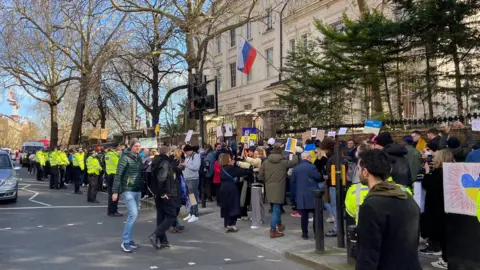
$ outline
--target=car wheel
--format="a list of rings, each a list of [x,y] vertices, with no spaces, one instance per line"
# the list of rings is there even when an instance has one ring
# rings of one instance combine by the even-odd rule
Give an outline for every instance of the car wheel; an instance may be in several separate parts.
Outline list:
[[[18,195],[17,193],[17,196],[13,199],[10,201],[13,203],[17,203]]]

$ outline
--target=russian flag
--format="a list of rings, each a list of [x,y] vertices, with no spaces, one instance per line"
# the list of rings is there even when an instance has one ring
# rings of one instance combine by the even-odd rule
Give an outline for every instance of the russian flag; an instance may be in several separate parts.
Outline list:
[[[240,40],[239,49],[237,57],[237,69],[242,72],[246,74],[249,74],[256,57],[257,53],[255,49],[245,40]]]

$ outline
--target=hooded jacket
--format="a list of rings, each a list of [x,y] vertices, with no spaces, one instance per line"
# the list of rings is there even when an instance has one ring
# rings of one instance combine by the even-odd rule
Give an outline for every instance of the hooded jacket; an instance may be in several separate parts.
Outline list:
[[[461,146],[453,149],[449,149],[451,152],[455,160],[455,162],[464,162],[471,151],[471,148],[469,147],[463,147]]]
[[[387,153],[389,156],[392,168],[391,175],[394,181],[398,184],[400,184],[408,187],[412,186],[413,182],[412,175],[407,157],[408,150],[404,146],[397,144],[389,144],[384,147],[383,151]]]
[[[419,239],[420,231],[419,227],[420,219],[420,210],[415,200],[395,184],[387,181],[383,181],[372,188],[361,205],[359,214],[356,270],[390,269],[403,270],[418,270],[422,269],[419,261],[418,252]]]
[[[166,155],[157,155],[152,162],[151,169],[152,167],[152,174],[155,180],[156,184],[156,196],[159,197],[166,195],[170,198],[171,197],[178,197],[180,189],[178,187],[180,183],[177,183],[173,168],[171,164],[170,158]]]
[[[287,170],[296,166],[298,162],[298,158],[294,154],[292,160],[286,160],[281,153],[277,153],[274,151],[261,165],[258,177],[259,180],[265,182],[265,187],[267,199],[270,203],[283,204],[285,197],[286,180],[287,174]]]

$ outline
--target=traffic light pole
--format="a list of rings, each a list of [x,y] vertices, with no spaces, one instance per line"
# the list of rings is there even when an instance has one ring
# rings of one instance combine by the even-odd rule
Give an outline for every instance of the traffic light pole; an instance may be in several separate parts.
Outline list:
[[[199,123],[200,134],[199,143],[200,148],[203,148],[204,146],[204,141],[205,143],[204,136],[204,119],[203,110],[199,111],[200,116]]]

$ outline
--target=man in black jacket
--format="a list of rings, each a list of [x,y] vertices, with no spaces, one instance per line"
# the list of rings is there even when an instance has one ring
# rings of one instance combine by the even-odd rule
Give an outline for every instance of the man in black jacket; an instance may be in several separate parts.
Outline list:
[[[401,270],[422,270],[418,256],[420,210],[414,199],[398,186],[388,181],[391,166],[388,156],[385,152],[377,149],[360,152],[358,165],[361,183],[368,186],[370,190],[360,208],[359,214],[356,270],[392,269]]]
[[[407,158],[408,151],[405,146],[394,143],[390,133],[388,132],[383,132],[373,138],[374,148],[382,150],[387,153],[392,167],[391,174],[394,182],[401,185],[405,187],[410,187],[413,185],[413,181],[409,162]]]
[[[165,146],[164,146],[159,149],[159,155],[155,157],[152,163],[152,176],[154,181],[156,181],[156,192],[155,196],[157,215],[157,227],[153,234],[148,238],[154,248],[159,249],[170,247],[169,243],[166,236],[166,231],[168,230],[175,220],[177,215],[176,210],[178,202],[180,189],[179,184],[176,180],[169,156],[170,148]]]

